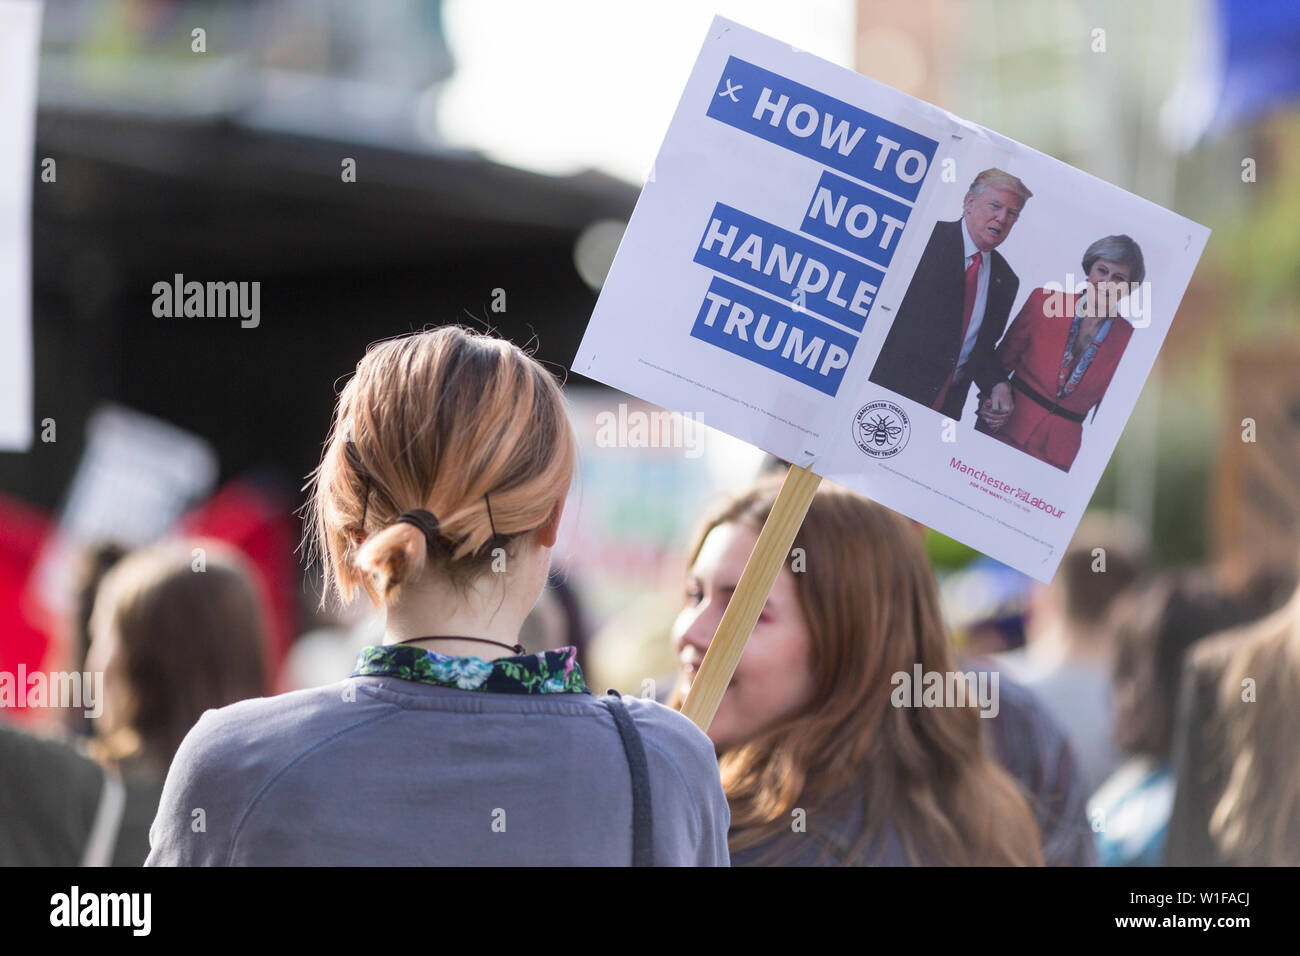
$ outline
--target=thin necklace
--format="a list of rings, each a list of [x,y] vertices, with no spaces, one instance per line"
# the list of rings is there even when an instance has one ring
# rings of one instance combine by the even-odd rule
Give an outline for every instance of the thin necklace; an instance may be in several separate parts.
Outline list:
[[[520,644],[511,645],[488,639],[464,636],[444,635],[430,636],[416,637],[394,642],[399,645],[424,640],[452,640],[485,643],[512,650],[517,656],[526,653],[525,648]]]

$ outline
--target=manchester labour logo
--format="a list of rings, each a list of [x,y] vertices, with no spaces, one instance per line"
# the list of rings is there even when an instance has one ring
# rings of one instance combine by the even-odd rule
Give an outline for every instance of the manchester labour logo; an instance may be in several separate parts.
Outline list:
[[[882,400],[869,403],[861,408],[855,416],[853,428],[854,439],[859,448],[868,455],[875,458],[890,458],[901,452],[906,445],[910,436],[910,422],[902,408],[891,402]]]

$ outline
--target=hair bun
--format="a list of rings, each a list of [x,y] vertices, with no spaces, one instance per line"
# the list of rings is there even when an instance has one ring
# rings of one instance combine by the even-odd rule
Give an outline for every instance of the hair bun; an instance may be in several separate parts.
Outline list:
[[[338,398],[327,447],[310,479],[308,551],[329,563],[323,598],[335,592],[346,602],[362,584],[377,607],[396,598],[394,588],[431,564],[439,580],[466,587],[500,566],[495,551],[545,526],[566,497],[576,466],[576,440],[564,393],[551,371],[513,343],[453,325],[380,341],[370,346]]]
[[[424,509],[413,509],[403,513],[396,519],[396,523],[407,523],[419,529],[424,535],[430,552],[435,551],[440,539],[439,521],[431,511]]]

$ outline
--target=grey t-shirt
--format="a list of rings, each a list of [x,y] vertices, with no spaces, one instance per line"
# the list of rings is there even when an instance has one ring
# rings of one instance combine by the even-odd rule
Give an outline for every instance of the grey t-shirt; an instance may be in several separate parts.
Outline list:
[[[632,789],[629,769],[613,716],[588,694],[519,695],[462,690],[386,677],[362,676],[322,687],[236,703],[204,714],[182,743],[169,772],[150,837],[149,865],[630,865],[632,854]],[[650,777],[656,863],[663,865],[728,865],[729,814],[712,743],[689,719],[653,700],[623,698],[644,741]]]

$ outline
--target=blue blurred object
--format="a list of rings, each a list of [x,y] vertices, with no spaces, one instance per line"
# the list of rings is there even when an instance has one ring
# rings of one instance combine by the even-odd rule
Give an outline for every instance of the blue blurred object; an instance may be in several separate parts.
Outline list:
[[[1259,116],[1300,96],[1300,4],[1293,0],[1221,0],[1217,3],[1225,65],[1217,113],[1210,124],[1212,133]]]
[[[1185,67],[1183,77],[1163,110],[1162,124],[1171,146],[1187,149],[1300,98],[1300,4],[1293,0],[1215,0],[1207,5],[1207,20]]]
[[[960,646],[970,653],[989,654],[1012,650],[1024,645],[1024,616],[1035,582],[1027,576],[991,558],[980,555],[960,569],[941,576],[940,595],[947,621],[957,637]]]
[[[1145,758],[1133,758],[1114,773],[1089,801],[1088,815],[1093,827],[1100,866],[1161,866],[1173,801],[1175,783],[1169,762],[1156,763]]]

